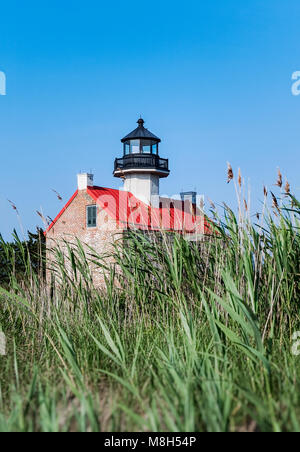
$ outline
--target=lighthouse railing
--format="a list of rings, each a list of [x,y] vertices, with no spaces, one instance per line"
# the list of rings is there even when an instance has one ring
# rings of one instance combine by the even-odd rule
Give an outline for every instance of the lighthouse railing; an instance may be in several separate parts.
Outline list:
[[[168,159],[163,159],[156,155],[146,155],[140,154],[136,155],[132,154],[121,158],[116,158],[114,165],[115,170],[119,169],[128,169],[135,168],[140,169],[153,168],[168,171],[169,167]]]

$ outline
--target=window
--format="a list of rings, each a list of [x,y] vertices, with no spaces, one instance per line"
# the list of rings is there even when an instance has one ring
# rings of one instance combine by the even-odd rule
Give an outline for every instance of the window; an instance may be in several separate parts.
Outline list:
[[[131,153],[140,153],[140,140],[132,140],[130,141],[131,145]]]
[[[158,145],[159,144],[155,143],[153,144],[152,145],[152,153],[157,155],[158,153]]]
[[[124,151],[125,155],[128,155],[130,152],[130,146],[129,142],[126,142],[124,145]]]
[[[91,205],[93,206],[87,206],[87,227],[96,227],[97,223],[97,206],[95,205]]]
[[[141,140],[141,145],[142,153],[149,154],[151,153],[151,141],[147,140]]]

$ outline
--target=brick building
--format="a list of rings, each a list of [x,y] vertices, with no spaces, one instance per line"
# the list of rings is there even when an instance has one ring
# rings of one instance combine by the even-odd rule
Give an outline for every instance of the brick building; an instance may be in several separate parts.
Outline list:
[[[65,243],[74,244],[78,238],[81,243],[93,248],[100,255],[109,255],[116,240],[122,239],[123,233],[129,229],[136,229],[146,231],[163,231],[176,232],[182,234],[189,240],[197,240],[210,232],[200,208],[196,204],[196,194],[192,192],[182,193],[180,200],[159,197],[159,181],[170,173],[168,160],[160,157],[159,152],[159,144],[161,140],[144,127],[144,121],[139,119],[137,128],[121,140],[123,144],[123,156],[115,160],[113,175],[122,179],[124,184],[123,190],[110,189],[94,185],[94,177],[90,174],[78,174],[77,179],[77,190],[45,232],[49,259],[51,254],[51,249],[58,246],[64,249]],[[93,275],[95,285],[101,286],[105,280],[98,269]]]

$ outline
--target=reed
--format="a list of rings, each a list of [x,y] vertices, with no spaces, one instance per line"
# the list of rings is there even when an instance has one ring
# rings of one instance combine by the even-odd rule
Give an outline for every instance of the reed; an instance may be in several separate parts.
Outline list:
[[[24,275],[21,281],[14,271],[14,256],[9,245],[2,240],[1,246],[10,264],[9,285],[0,286],[0,328],[7,337],[7,356],[0,356],[0,431],[182,431],[300,431],[300,358],[292,353],[293,334],[300,329],[299,314],[300,292],[300,204],[291,193],[289,184],[277,195],[264,189],[264,213],[251,216],[242,188],[242,178],[239,170],[236,188],[239,206],[236,213],[225,205],[220,215],[212,202],[210,215],[218,232],[199,243],[190,244],[179,235],[170,240],[165,234],[155,237],[135,232],[129,233],[125,250],[116,242],[114,253],[117,269],[111,268],[107,276],[106,290],[96,290],[92,282],[89,263],[107,268],[107,261],[93,250],[85,253],[83,245],[69,246],[67,256],[57,249],[54,262],[56,275],[60,283],[49,292],[42,273],[32,268],[28,247],[23,246]],[[232,168],[228,165],[228,182],[234,179]],[[277,185],[282,188],[282,176],[278,174]],[[269,200],[274,206],[267,207]]]

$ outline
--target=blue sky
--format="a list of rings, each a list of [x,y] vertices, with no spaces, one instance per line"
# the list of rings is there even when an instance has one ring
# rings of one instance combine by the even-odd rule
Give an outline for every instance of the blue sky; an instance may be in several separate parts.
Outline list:
[[[259,208],[263,183],[270,186],[275,183],[277,167],[287,176],[293,191],[300,195],[299,167],[300,159],[300,97],[291,95],[292,73],[300,69],[300,2],[295,0],[192,1],[89,1],[33,1],[21,2],[12,0],[1,4],[0,25],[0,68],[7,76],[7,96],[0,96],[0,142],[1,164],[0,189],[0,232],[7,238],[14,227],[19,229],[17,217],[6,199],[12,200],[19,209],[24,229],[33,229],[40,222],[35,210],[41,210],[53,218],[62,207],[51,189],[58,190],[66,202],[76,189],[76,175],[79,170],[94,170],[96,185],[119,188],[119,180],[112,177],[113,159],[121,154],[120,138],[132,130],[140,113],[146,121],[146,127],[162,138],[160,155],[170,159],[171,175],[161,183],[161,193],[171,195],[194,188],[217,202],[235,203],[233,186],[226,184],[226,162],[230,161],[235,171],[240,167],[246,180],[250,182],[254,208]]]

